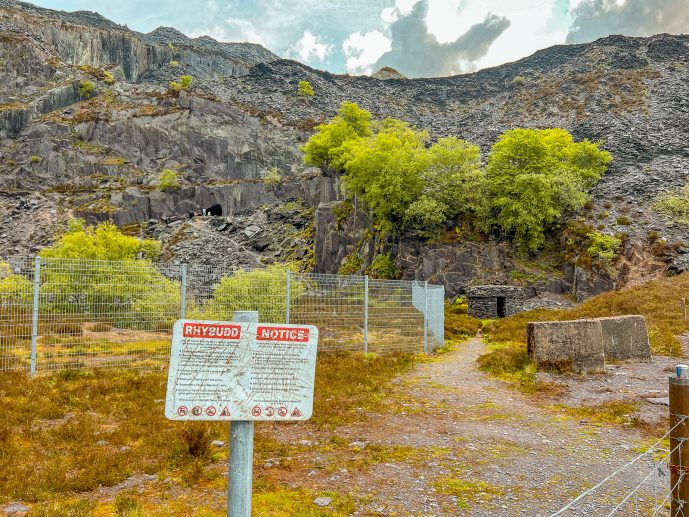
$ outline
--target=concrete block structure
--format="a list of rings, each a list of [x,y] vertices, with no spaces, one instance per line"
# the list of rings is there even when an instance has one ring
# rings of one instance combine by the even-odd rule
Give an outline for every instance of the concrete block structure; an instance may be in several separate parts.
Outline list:
[[[577,320],[573,321],[545,322],[527,322],[527,342],[529,358],[538,365],[542,367],[550,366],[580,373],[604,371],[605,361],[602,330],[601,324],[595,320]]]
[[[615,317],[597,318],[601,322],[605,357],[607,361],[623,361],[630,360],[647,362],[651,360],[651,348],[645,318],[639,315],[628,315]]]
[[[651,353],[646,324],[643,316],[627,315],[627,316],[548,322],[527,322],[527,335],[528,353],[531,360],[540,366],[556,366],[562,368],[569,368],[580,373],[603,371],[606,361],[650,361]]]
[[[466,292],[468,303],[468,314],[479,319],[492,319],[510,316],[523,310],[523,305],[526,299],[529,298],[527,289],[521,287],[501,285],[481,285],[467,288]]]

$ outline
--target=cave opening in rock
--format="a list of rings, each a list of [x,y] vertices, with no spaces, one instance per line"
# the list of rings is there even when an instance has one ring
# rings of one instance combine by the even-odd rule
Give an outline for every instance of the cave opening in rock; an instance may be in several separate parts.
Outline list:
[[[205,215],[212,216],[222,216],[222,208],[220,204],[214,204],[205,210]]]

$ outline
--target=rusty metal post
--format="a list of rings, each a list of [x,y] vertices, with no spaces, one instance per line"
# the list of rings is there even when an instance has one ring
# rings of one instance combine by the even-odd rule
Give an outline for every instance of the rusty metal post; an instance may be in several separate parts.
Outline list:
[[[670,463],[671,511],[672,516],[684,514],[685,505],[689,509],[689,467],[689,415],[689,365],[677,365],[675,376],[669,377],[669,391],[670,435]]]

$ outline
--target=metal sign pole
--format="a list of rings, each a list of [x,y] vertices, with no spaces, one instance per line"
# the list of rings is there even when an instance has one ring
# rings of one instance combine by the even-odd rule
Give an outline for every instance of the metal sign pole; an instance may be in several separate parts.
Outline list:
[[[254,421],[235,421],[230,424],[229,463],[228,470],[228,500],[227,513],[228,517],[251,517],[252,475],[254,428]],[[258,311],[234,311],[233,322],[258,322],[259,316]]]

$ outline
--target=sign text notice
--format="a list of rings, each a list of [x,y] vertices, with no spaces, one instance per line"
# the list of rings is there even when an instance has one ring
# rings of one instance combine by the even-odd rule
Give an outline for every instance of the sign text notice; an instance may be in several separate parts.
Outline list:
[[[312,413],[318,331],[316,327],[307,325],[179,320],[174,324],[165,409],[166,418],[174,420],[307,420]]]

